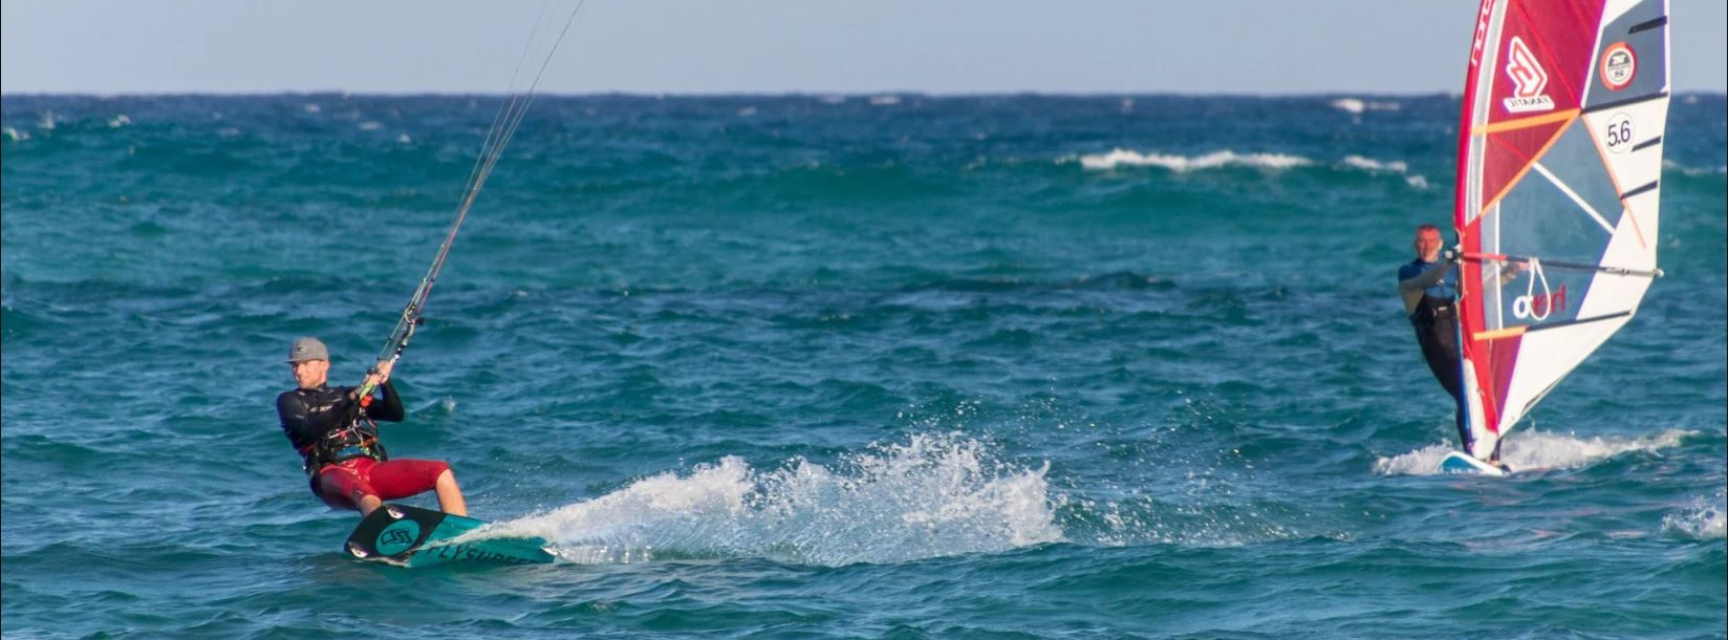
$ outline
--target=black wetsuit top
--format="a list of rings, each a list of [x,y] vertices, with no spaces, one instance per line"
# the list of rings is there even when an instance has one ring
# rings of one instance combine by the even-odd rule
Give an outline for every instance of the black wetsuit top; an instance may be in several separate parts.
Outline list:
[[[283,431],[297,451],[306,456],[329,434],[353,425],[360,409],[352,395],[357,387],[333,387],[322,385],[314,389],[295,389],[278,395],[277,407]],[[383,395],[364,409],[364,417],[372,420],[399,422],[406,416],[403,405],[391,382],[387,381],[378,387]]]

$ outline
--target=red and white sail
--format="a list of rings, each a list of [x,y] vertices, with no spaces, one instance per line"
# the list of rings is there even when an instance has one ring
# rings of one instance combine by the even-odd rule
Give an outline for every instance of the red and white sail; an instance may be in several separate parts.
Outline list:
[[[1459,275],[1460,340],[1472,455],[1486,459],[1498,446],[1499,438],[1578,365],[1632,318],[1657,271],[1660,174],[1669,92],[1667,0],[1483,0],[1478,16],[1463,99],[1454,223],[1464,257]]]

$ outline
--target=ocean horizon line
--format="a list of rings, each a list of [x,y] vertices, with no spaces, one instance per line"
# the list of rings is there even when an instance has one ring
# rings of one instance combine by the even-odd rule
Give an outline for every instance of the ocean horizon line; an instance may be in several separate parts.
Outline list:
[[[1301,99],[1306,98],[1424,98],[1440,97],[1460,98],[1462,94],[1455,92],[1392,92],[1380,93],[1348,90],[1280,93],[1191,92],[1161,91],[1085,92],[1039,91],[963,92],[941,92],[902,90],[873,91],[703,92],[646,92],[624,91],[568,92],[536,92],[537,98],[647,98],[651,99],[716,98],[830,98],[865,99],[883,97],[950,99],[1024,97],[1085,99],[1154,97],[1167,98]],[[419,97],[508,97],[516,94],[506,92],[418,91],[355,91],[331,89],[325,90],[238,91],[226,92],[198,91],[132,91],[112,92],[0,91],[0,98],[74,97],[79,98],[209,97],[258,97],[309,96],[414,98]],[[1728,92],[1717,90],[1675,91],[1676,96],[1728,96]]]

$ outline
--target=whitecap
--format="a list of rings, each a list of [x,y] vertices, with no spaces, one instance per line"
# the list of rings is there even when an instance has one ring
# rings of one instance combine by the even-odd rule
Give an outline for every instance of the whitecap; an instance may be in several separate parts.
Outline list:
[[[1348,155],[1340,162],[1345,167],[1367,171],[1371,173],[1379,173],[1384,172],[1402,174],[1406,174],[1404,180],[1411,187],[1420,190],[1429,189],[1429,184],[1424,176],[1417,174],[1408,174],[1408,164],[1403,161],[1382,161],[1358,155]]]
[[[384,126],[380,122],[374,121],[364,121],[357,126],[361,130],[368,131],[379,130]]]
[[[1665,516],[1663,522],[1663,530],[1672,534],[1701,540],[1722,539],[1728,536],[1725,531],[1728,527],[1728,491],[1719,491],[1713,504],[1707,502],[1702,496],[1695,498],[1692,505],[1683,511]]]
[[[1400,161],[1383,162],[1357,155],[1349,155],[1344,158],[1342,162],[1346,166],[1375,172],[1380,171],[1386,171],[1398,173],[1406,173],[1408,169],[1407,163]]]
[[[1674,430],[1632,438],[1607,437],[1597,436],[1586,438],[1570,434],[1559,434],[1532,430],[1512,433],[1502,442],[1501,460],[1516,471],[1570,468],[1580,468],[1604,459],[1631,452],[1654,452],[1677,446],[1690,432]],[[1396,456],[1376,458],[1374,472],[1384,475],[1439,475],[1439,462],[1455,448],[1449,444],[1435,444]]]
[[[1126,166],[1155,166],[1178,172],[1183,172],[1233,166],[1242,166],[1278,170],[1312,164],[1311,160],[1298,156],[1273,153],[1255,153],[1239,154],[1229,150],[1219,151],[1193,157],[1152,153],[1146,154],[1117,148],[1107,153],[1082,155],[1078,159],[1083,168],[1091,170],[1108,170]],[[1072,159],[1064,159],[1058,162],[1066,162]]]
[[[1728,165],[1719,166],[1714,168],[1702,167],[1690,167],[1682,165],[1670,159],[1665,159],[1662,163],[1664,168],[1678,171],[1689,177],[1700,177],[1712,175],[1719,175],[1728,174]]]
[[[887,106],[900,104],[901,100],[900,96],[889,94],[877,95],[869,97],[869,104],[873,106]]]
[[[117,128],[132,124],[131,119],[125,114],[120,114],[107,122],[110,128]]]
[[[1332,101],[1329,105],[1335,108],[1358,116],[1366,111],[1397,111],[1401,109],[1401,104],[1394,101],[1366,101],[1358,98],[1344,97]]]

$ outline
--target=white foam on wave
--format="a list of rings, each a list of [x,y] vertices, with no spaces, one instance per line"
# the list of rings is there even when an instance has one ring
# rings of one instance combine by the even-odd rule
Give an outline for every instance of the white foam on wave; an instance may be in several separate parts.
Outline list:
[[[1583,467],[1603,459],[1630,452],[1652,452],[1676,446],[1690,432],[1671,430],[1635,438],[1596,437],[1584,438],[1569,434],[1557,434],[1531,430],[1510,434],[1502,446],[1502,460],[1515,471]],[[1437,475],[1442,458],[1455,449],[1451,444],[1435,444],[1392,457],[1379,457],[1375,463],[1374,472],[1384,475]]]
[[[877,95],[869,97],[868,103],[873,106],[888,106],[900,104],[901,98],[897,95],[885,94],[883,95]]]
[[[1366,101],[1358,98],[1346,97],[1332,101],[1330,105],[1335,108],[1346,112],[1359,115],[1366,111],[1396,111],[1401,109],[1401,103],[1390,101]]]
[[[118,128],[132,124],[131,119],[125,114],[121,114],[109,120],[107,125],[111,128]]]
[[[565,559],[583,562],[624,562],[653,559],[658,553],[686,556],[765,557],[787,562],[831,566],[863,562],[892,563],[969,553],[994,552],[1062,540],[1045,475],[1049,466],[1035,470],[996,461],[981,443],[956,435],[918,435],[903,444],[874,446],[866,452],[848,456],[832,468],[796,458],[773,470],[758,471],[736,456],[697,466],[685,475],[669,472],[643,479],[612,493],[544,513],[492,525],[476,533],[476,537],[537,536],[548,540]]]
[[[375,121],[364,121],[358,125],[359,130],[369,131],[378,130],[383,127],[382,123]]]
[[[1107,153],[1082,155],[1077,158],[1083,168],[1091,170],[1108,170],[1126,166],[1155,166],[1178,172],[1182,172],[1236,166],[1242,166],[1278,170],[1313,164],[1311,160],[1300,156],[1272,153],[1255,153],[1239,154],[1229,150],[1218,151],[1194,157],[1154,153],[1146,154],[1117,148]],[[1058,162],[1069,162],[1074,158],[1066,158]]]
[[[1718,492],[1713,503],[1708,503],[1703,496],[1695,498],[1693,504],[1683,511],[1665,516],[1663,522],[1663,530],[1672,534],[1701,540],[1722,539],[1728,536],[1728,494],[1728,488]]]
[[[1426,190],[1430,186],[1424,176],[1408,173],[1408,164],[1402,161],[1393,161],[1385,162],[1357,155],[1348,155],[1340,163],[1345,166],[1374,173],[1386,172],[1404,174],[1406,183],[1412,187],[1421,190]]]
[[[1399,173],[1405,173],[1409,170],[1407,163],[1400,161],[1383,162],[1357,155],[1349,155],[1342,160],[1342,164],[1351,167],[1366,170],[1373,172],[1384,171]]]
[[[15,142],[26,140],[30,137],[28,132],[22,132],[15,128],[9,127],[0,128],[0,132],[10,141]]]
[[[1687,176],[1692,177],[1700,177],[1712,175],[1721,175],[1728,174],[1728,165],[1720,166],[1714,168],[1702,167],[1690,167],[1682,165],[1672,160],[1665,159],[1662,164],[1664,168],[1678,171]]]

